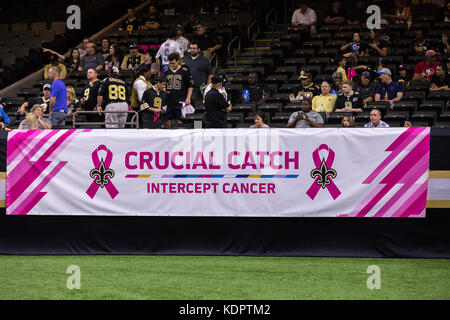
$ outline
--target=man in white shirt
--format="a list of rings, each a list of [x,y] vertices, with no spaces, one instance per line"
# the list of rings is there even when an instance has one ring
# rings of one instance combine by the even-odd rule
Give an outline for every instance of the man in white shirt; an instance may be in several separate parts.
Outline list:
[[[381,120],[382,116],[380,110],[376,109],[373,109],[370,113],[370,122],[364,125],[365,128],[385,128],[389,127],[389,125]]]
[[[183,50],[179,43],[176,41],[177,35],[177,29],[170,29],[169,31],[168,38],[161,46],[158,51],[156,55],[156,63],[159,69],[163,73],[168,70],[169,66],[169,62],[168,57],[170,54],[175,52],[179,53],[180,57],[183,58],[184,54]]]
[[[183,34],[184,33],[183,26],[181,25],[177,25],[177,32],[176,43],[177,41],[180,45],[184,53],[188,51],[188,48],[189,40],[184,37]]]
[[[295,10],[292,16],[291,22],[294,29],[301,27],[306,27],[309,31],[311,35],[317,32],[316,26],[317,18],[316,11],[308,7],[305,1],[301,0],[299,3],[299,9]]]

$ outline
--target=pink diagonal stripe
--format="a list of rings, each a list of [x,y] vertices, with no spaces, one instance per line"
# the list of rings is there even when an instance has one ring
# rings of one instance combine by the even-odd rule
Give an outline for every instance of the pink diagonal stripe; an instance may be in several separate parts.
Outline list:
[[[401,152],[406,150],[405,149],[417,136],[419,134],[427,128],[424,127],[411,127],[400,135],[385,151],[393,151],[363,182],[363,184],[370,184]]]
[[[34,138],[41,133],[39,130],[28,130],[27,132],[23,132],[17,133],[10,139],[8,140],[7,145],[7,165],[8,165],[27,147],[29,142]]]
[[[44,192],[40,192],[48,183],[67,163],[67,161],[60,161],[52,170],[49,174],[44,177],[44,178],[36,188],[30,192],[28,197],[23,201],[22,201],[18,207],[9,214],[18,215],[26,215],[42,198],[46,193]]]
[[[425,182],[413,195],[409,200],[411,201],[409,206],[405,205],[402,206],[396,213],[391,216],[393,217],[407,217],[411,215],[417,215],[421,213],[425,208],[426,207],[427,185]]]

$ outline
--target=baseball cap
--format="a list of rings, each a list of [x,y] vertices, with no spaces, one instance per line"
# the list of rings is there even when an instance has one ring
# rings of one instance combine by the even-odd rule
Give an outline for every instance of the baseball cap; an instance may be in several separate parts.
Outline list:
[[[302,70],[300,73],[299,79],[304,79],[312,77],[310,76],[312,75],[308,72]]]
[[[425,53],[425,57],[431,57],[436,55],[437,53],[433,50],[427,50]]]
[[[382,68],[379,72],[376,73],[381,74],[387,74],[392,75],[392,74],[390,70],[391,69],[386,68]]]
[[[362,71],[361,77],[370,78],[371,76],[369,71],[364,71],[363,73]]]
[[[219,83],[223,81],[223,78],[220,76],[214,76],[211,80],[213,84],[215,84]]]
[[[216,78],[217,77],[221,78],[223,82],[226,82],[227,81],[227,77],[225,73],[221,72],[220,72],[216,74]]]
[[[44,84],[43,86],[43,90],[47,90],[46,89],[50,90],[51,86],[50,84]]]
[[[300,102],[306,101],[307,102],[310,104],[312,104],[312,99],[310,98],[302,98]]]
[[[184,29],[182,25],[180,24],[179,23],[176,27],[176,28],[182,30],[180,31],[184,31]]]
[[[138,48],[136,44],[134,43],[129,45],[129,49],[137,49]]]
[[[406,66],[404,64],[400,64],[402,65],[399,65],[398,69],[401,70],[406,70]]]

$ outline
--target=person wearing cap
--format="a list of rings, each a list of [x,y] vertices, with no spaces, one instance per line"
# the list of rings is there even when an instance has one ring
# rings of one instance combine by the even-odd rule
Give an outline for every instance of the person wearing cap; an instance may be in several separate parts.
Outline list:
[[[50,68],[54,66],[56,66],[60,68],[61,72],[60,76],[62,77],[59,79],[65,79],[66,77],[67,69],[66,71],[66,66],[58,61],[58,57],[56,54],[52,54],[50,57],[50,63],[45,66],[44,73],[44,78],[45,80],[49,80],[49,76],[48,73]]]
[[[364,125],[365,128],[385,128],[389,127],[389,125],[383,121],[380,119],[382,119],[382,115],[380,110],[376,109],[373,109],[370,113],[370,122]]]
[[[430,81],[436,73],[436,69],[439,64],[440,66],[440,62],[436,60],[435,56],[437,55],[435,51],[433,50],[429,50],[425,52],[425,61],[422,61],[417,64],[415,68],[413,77],[412,81]]]
[[[442,65],[437,66],[436,73],[434,76],[431,80],[431,84],[429,90],[432,91],[444,91],[442,90],[448,91],[450,90],[449,85],[450,87],[450,74],[448,74],[447,70],[447,66],[444,64],[440,64]]]
[[[391,107],[394,103],[399,101],[403,98],[403,94],[404,90],[402,83],[392,81],[392,74],[389,68],[383,68],[378,72],[381,83],[376,86],[375,93],[375,101],[386,101],[390,103]]]
[[[42,95],[41,97],[31,98],[31,97],[21,105],[18,111],[20,115],[24,115],[26,113],[26,109],[30,106],[33,106],[37,104],[42,106],[43,112],[48,115],[49,106],[50,102],[50,91],[51,85],[49,84],[44,84],[42,90]]]
[[[206,128],[226,128],[226,112],[231,111],[231,107],[229,103],[219,91],[221,89],[223,81],[222,77],[214,76],[211,81],[213,86],[205,96],[205,124]]]
[[[222,79],[222,85],[219,91],[226,100],[228,103],[231,108],[232,106],[231,101],[231,97],[227,92],[224,85],[227,79],[225,74],[221,73],[219,73],[215,76]],[[211,82],[204,88],[203,93],[203,103],[205,102],[205,98],[207,93],[211,90],[212,86],[212,84]]]
[[[311,79],[311,75],[310,73],[303,70],[300,73],[299,79],[301,80],[301,85],[294,88],[289,96],[289,98],[291,102],[300,100],[303,98],[308,98],[312,99],[315,96],[320,94],[320,89],[318,85],[315,85]]]
[[[287,124],[287,128],[310,128],[312,127],[317,128],[321,128],[325,125],[322,116],[318,112],[312,111],[312,100],[309,98],[304,98],[301,102],[301,111],[297,111],[292,114],[289,119]]]
[[[337,95],[334,95],[330,93],[331,89],[331,87],[328,81],[323,81],[321,84],[321,94],[317,96],[315,96],[312,100],[312,110],[318,112],[325,112],[327,115],[333,112],[337,98]]]
[[[361,112],[363,107],[362,101],[358,92],[353,91],[353,82],[349,80],[345,80],[342,84],[342,92],[337,98],[335,108],[335,112]]]
[[[60,74],[60,69],[57,67],[52,67],[49,71],[49,77],[52,82],[50,89],[50,102],[49,107],[50,115],[49,119],[53,127],[54,126],[65,125],[65,121],[67,116],[67,89],[63,81],[59,78]]]
[[[406,68],[404,64],[400,64],[398,68],[399,74],[397,78],[397,81],[403,84],[404,88],[407,89],[409,88],[412,77],[407,72]]]
[[[86,71],[92,68],[98,71],[103,69],[105,64],[104,59],[102,55],[98,53],[96,53],[96,45],[91,42],[87,44],[86,49],[86,55],[85,55],[81,58],[81,62],[78,71]]]
[[[158,70],[162,72],[162,73],[166,72],[169,68],[169,61],[168,59],[169,55],[175,52],[179,54],[182,59],[184,55],[184,52],[181,46],[176,40],[177,34],[177,29],[171,28],[168,32],[168,37],[166,41],[162,43],[156,55],[156,63],[158,67]]]
[[[183,35],[184,31],[183,30],[183,26],[179,24],[178,26],[177,24],[177,35],[175,40],[178,42],[181,47],[183,51],[183,53],[186,53],[188,50],[189,40],[184,37]]]
[[[129,47],[129,54],[124,57],[122,61],[121,68],[121,70],[133,70],[138,66],[143,63],[144,59],[144,55],[138,51],[138,48],[136,44],[131,44]]]
[[[201,87],[205,85],[207,86],[210,84],[212,76],[212,68],[209,60],[204,57],[200,54],[200,49],[196,41],[191,42],[189,47],[190,55],[184,57],[183,60],[185,64],[189,69],[191,73],[194,84],[192,99],[194,106],[196,106],[202,102],[202,96],[200,90]]]
[[[358,92],[359,92],[364,108],[369,102],[373,101],[373,98],[375,93],[375,89],[376,85],[372,82],[371,81],[371,75],[369,71],[365,71],[361,73],[360,84],[356,90]]]

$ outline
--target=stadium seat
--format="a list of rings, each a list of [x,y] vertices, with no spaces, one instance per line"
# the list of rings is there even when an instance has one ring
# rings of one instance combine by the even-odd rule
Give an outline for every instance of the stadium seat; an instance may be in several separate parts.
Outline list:
[[[47,23],[45,22],[32,22],[30,26],[30,30],[32,31],[34,35],[38,35],[41,29],[42,30],[47,29]]]
[[[13,32],[18,33],[22,31],[26,31],[27,29],[27,23],[16,23],[11,25],[11,29]]]
[[[412,100],[420,102],[425,99],[426,95],[426,93],[422,91],[409,91],[405,92],[403,97],[402,100],[409,101],[407,100]]]
[[[416,110],[418,105],[417,101],[400,101],[396,103],[395,102],[393,109],[395,111],[406,111],[411,114],[412,112]]]
[[[437,120],[440,122],[449,122],[450,124],[450,111],[445,111],[443,112],[439,115]]]
[[[287,112],[291,112],[292,113],[297,111],[301,111],[302,110],[300,102],[292,102],[287,104],[283,107],[283,111]]]
[[[432,111],[415,111],[411,116],[411,120],[412,120],[415,122],[426,122],[428,127],[431,123],[432,122],[436,120],[436,112]]]
[[[267,102],[267,103],[257,106],[257,110],[265,112],[281,112],[282,110],[283,103],[277,102]],[[278,101],[277,99],[276,101]]]
[[[402,126],[405,120],[407,120],[409,115],[408,112],[404,112],[398,111],[400,112],[395,111],[391,111],[386,115],[385,115],[383,120],[389,124],[390,126],[395,123],[399,126]]]
[[[272,123],[284,123],[285,125],[287,124],[290,117],[292,113],[284,112],[278,112],[272,117],[271,122]]]
[[[419,111],[435,111],[439,114],[443,109],[444,105],[444,102],[443,101],[425,100],[427,101],[422,101],[422,102],[419,106]]]

